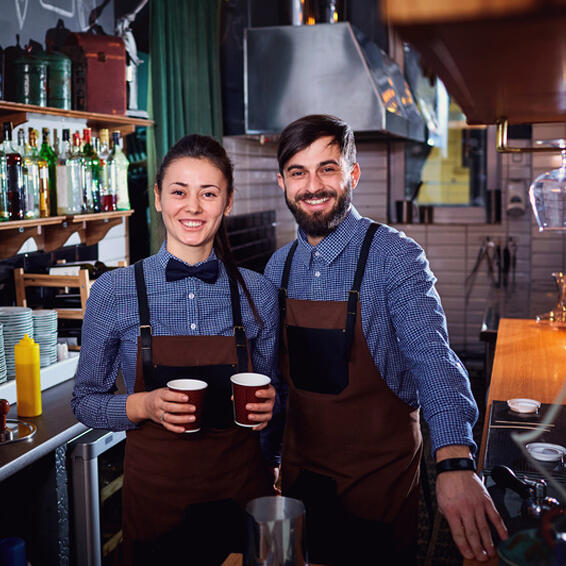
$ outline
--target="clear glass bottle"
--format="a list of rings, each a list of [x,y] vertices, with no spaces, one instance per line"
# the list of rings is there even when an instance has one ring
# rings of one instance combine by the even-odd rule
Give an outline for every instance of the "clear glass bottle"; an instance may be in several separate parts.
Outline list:
[[[8,203],[10,214],[10,220],[20,220],[24,218],[25,210],[25,183],[23,173],[23,161],[22,157],[13,144],[12,139],[12,122],[4,122],[3,131],[4,129],[4,137],[3,146],[7,159],[7,181]]]
[[[82,173],[82,162],[78,150],[74,159],[70,139],[70,130],[65,128],[62,132],[62,143],[57,163],[56,171],[57,193],[57,214],[62,215],[67,215],[80,214],[82,211],[83,197],[83,193],[81,181]]]
[[[24,215],[26,219],[33,218],[38,218],[40,214],[39,208],[40,194],[40,189],[39,168],[36,160],[32,159],[32,154],[30,144],[33,129],[29,127],[28,134],[28,140],[26,144],[24,130],[22,129],[18,131],[18,144],[20,148],[20,152],[23,157],[23,166],[25,189],[25,210]]]
[[[8,196],[7,158],[7,156],[10,150],[6,151],[6,123],[4,123],[3,141],[0,147],[0,222],[6,221],[10,220],[10,210]]]
[[[128,172],[129,162],[126,156],[121,149],[120,144],[120,135],[119,131],[112,132],[113,144],[112,150],[108,160],[109,179],[112,186],[111,190],[116,196],[117,201],[116,206],[117,210],[130,210],[130,206],[128,188]]]
[[[108,161],[110,157],[109,137],[109,133],[108,129],[101,129],[99,135],[100,146],[98,152],[100,167],[100,189],[102,200],[102,211],[107,212],[116,210],[116,195],[113,190],[113,186],[109,178],[109,172]]]
[[[91,176],[87,172],[83,156],[81,145],[81,136],[78,131],[73,134],[73,145],[71,159],[73,172],[79,171],[80,179],[79,185],[81,189],[81,212],[85,213],[94,212]]]
[[[84,176],[85,184],[90,185],[90,191],[92,195],[92,212],[101,212],[100,185],[100,166],[98,156],[92,144],[90,127],[83,130],[83,138],[84,144],[82,152],[82,156],[84,161]]]
[[[56,177],[57,155],[49,143],[49,128],[42,128],[42,144],[39,153],[40,156],[47,164],[49,175],[49,183],[50,215],[56,215],[57,207]]]

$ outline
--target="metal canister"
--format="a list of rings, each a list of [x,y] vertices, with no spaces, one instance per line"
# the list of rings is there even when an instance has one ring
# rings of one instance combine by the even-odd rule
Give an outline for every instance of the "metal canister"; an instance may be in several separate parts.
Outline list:
[[[47,106],[47,64],[40,59],[30,56],[25,56],[14,60],[15,93],[14,100],[18,102],[40,106]]]
[[[68,57],[61,53],[55,52],[43,52],[35,56],[47,64],[47,88],[48,106],[58,108],[67,109],[71,109],[71,61]]]

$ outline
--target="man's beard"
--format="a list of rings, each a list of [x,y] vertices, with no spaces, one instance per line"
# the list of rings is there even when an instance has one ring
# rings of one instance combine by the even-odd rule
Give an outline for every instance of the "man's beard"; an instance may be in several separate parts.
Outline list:
[[[299,198],[292,201],[288,200],[287,191],[285,191],[285,200],[288,207],[299,226],[308,236],[317,237],[325,237],[335,230],[348,213],[350,207],[352,194],[351,183],[352,182],[348,181],[347,187],[338,198],[335,190],[322,189],[313,193],[309,192],[301,194]],[[332,209],[326,213],[319,211],[312,213],[308,213],[301,209],[298,203],[302,200],[318,199],[327,197],[337,197],[336,202]]]

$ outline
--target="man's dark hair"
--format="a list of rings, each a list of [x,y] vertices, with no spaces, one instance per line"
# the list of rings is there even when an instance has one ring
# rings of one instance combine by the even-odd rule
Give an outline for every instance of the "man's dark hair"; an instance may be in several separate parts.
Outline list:
[[[350,126],[339,118],[329,115],[308,115],[291,123],[282,131],[279,142],[277,155],[280,173],[283,174],[283,169],[286,163],[298,152],[303,150],[321,137],[331,137],[340,150],[341,155],[348,165],[353,165],[356,161],[356,149],[354,135]]]

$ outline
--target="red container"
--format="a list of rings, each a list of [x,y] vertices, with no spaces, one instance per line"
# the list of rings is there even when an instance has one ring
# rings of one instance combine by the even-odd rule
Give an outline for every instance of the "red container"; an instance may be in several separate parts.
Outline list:
[[[70,33],[67,37],[62,51],[72,59],[72,91],[73,109],[91,112],[121,115],[126,114],[126,53],[123,39],[113,36],[98,35],[90,33]]]
[[[170,390],[186,394],[189,398],[188,403],[195,405],[195,411],[193,414],[196,419],[192,422],[185,424],[185,432],[190,433],[199,431],[201,427],[201,421],[205,397],[206,393],[207,383],[203,381],[194,379],[178,379],[167,382],[167,386]]]
[[[271,381],[269,377],[262,374],[254,373],[240,373],[234,375],[230,378],[232,383],[234,414],[234,422],[238,425],[244,427],[254,427],[262,423],[255,421],[251,421],[248,417],[249,412],[246,408],[247,403],[260,403],[265,400],[256,396],[258,390],[268,388]]]

